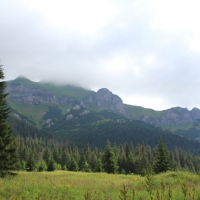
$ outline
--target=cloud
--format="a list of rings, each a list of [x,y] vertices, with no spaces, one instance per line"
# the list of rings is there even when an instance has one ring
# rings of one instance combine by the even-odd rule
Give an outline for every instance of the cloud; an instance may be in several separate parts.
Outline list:
[[[102,87],[106,87],[119,96],[127,103],[157,109],[165,109],[174,106],[191,107],[200,107],[200,97],[198,93],[200,86],[199,50],[200,31],[198,27],[199,11],[199,2],[194,0],[190,3],[178,0],[172,1],[145,0],[123,1],[93,1],[89,0],[83,1],[48,1],[44,0],[38,1],[13,0],[9,1],[2,0],[1,4],[2,8],[0,15],[1,30],[0,35],[0,58],[5,70],[5,74],[9,80],[23,75],[33,80],[42,80],[76,84],[96,90]]]

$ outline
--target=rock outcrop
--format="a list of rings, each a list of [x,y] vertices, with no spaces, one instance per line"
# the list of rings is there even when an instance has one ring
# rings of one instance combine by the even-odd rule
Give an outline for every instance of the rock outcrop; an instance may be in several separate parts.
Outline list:
[[[78,115],[82,116],[85,115],[91,112],[87,110],[85,110]]]
[[[103,88],[98,90],[94,97],[93,102],[95,102],[97,106],[102,107],[108,108],[109,110],[120,113],[127,116],[128,115],[124,107],[123,101],[122,100],[119,96],[115,95],[107,89],[105,88]]]
[[[141,120],[145,122],[150,124],[161,125],[176,125],[192,123],[197,119],[200,118],[200,110],[196,108],[193,108],[190,112],[187,108],[183,108],[177,107],[176,108],[172,108],[164,111],[163,110],[161,116],[157,117],[151,117],[147,115],[142,116],[140,119]]]
[[[72,116],[74,115],[70,114],[66,117],[66,121],[72,119],[74,117]]]
[[[32,88],[27,86],[22,83],[20,84],[14,85],[16,84],[7,84],[6,92],[9,93],[8,99],[9,99],[16,103],[23,103],[33,105],[48,104],[52,103],[53,104],[57,102],[54,95],[49,92],[48,90],[44,90],[39,88]]]

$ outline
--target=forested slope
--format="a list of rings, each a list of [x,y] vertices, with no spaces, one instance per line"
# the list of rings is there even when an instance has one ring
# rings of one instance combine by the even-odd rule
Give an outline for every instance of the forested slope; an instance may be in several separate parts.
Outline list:
[[[168,149],[173,150],[176,148],[180,148],[190,152],[196,155],[200,155],[200,143],[196,141],[185,138],[174,134],[168,131],[164,131],[160,128],[145,123],[140,121],[126,121],[120,123],[114,121],[110,121],[98,124],[88,125],[82,126],[82,128],[78,130],[73,130],[65,133],[61,132],[54,133],[53,130],[49,132],[42,130],[40,130],[24,121],[14,118],[10,118],[10,122],[12,125],[14,134],[24,138],[28,137],[33,138],[41,138],[45,140],[50,139],[57,141],[64,141],[69,144],[73,144],[79,147],[83,147],[89,144],[91,147],[104,148],[108,140],[113,144],[119,145],[130,141],[133,145],[142,144],[151,146],[152,148],[156,146],[160,138],[164,140],[166,145]]]

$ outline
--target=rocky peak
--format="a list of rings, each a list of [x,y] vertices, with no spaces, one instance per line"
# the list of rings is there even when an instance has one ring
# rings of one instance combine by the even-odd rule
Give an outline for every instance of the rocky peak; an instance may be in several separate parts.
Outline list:
[[[111,93],[108,89],[104,88],[102,88],[98,90],[96,94],[96,98],[99,99],[103,99],[109,101],[111,100],[113,95],[112,92]]]
[[[127,113],[124,107],[124,105],[122,99],[118,96],[114,94],[107,89],[105,88],[103,88],[98,90],[95,96],[95,102],[97,103],[97,107],[98,106],[104,107],[113,111],[118,112],[122,114],[127,115]]]
[[[191,114],[187,108],[183,108],[178,107],[174,108],[168,109],[162,118],[163,123],[174,124],[172,123],[177,124],[182,124],[189,123],[193,121]]]
[[[190,111],[186,108],[177,107],[173,108],[163,111],[163,113],[161,117],[150,117],[146,115],[142,116],[140,119],[145,122],[148,123],[159,125],[174,125],[191,123],[195,120],[199,118],[200,118],[200,110],[196,108],[195,108]]]
[[[194,117],[192,118],[198,119],[196,118],[200,118],[200,109],[196,108],[193,108],[190,112],[192,113],[190,114]]]

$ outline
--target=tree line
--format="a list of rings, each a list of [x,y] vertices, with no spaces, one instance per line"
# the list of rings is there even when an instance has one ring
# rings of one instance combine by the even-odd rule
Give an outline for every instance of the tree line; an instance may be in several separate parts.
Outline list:
[[[109,141],[105,147],[106,148],[92,148],[88,145],[82,148],[74,145],[67,144],[66,142],[53,139],[44,140],[41,138],[22,137],[16,136],[15,141],[19,158],[18,168],[22,170],[33,171],[45,171],[43,170],[52,171],[57,169],[60,170],[78,171],[89,172],[105,172],[109,173],[138,174],[145,175],[147,169],[151,172],[157,173],[169,170],[177,171],[178,170],[185,170],[200,174],[200,157],[194,155],[187,151],[177,148],[173,150],[169,151],[161,139],[157,146],[153,148],[148,145],[140,144],[135,146],[131,143],[126,143],[119,145],[113,144],[112,146]]]

